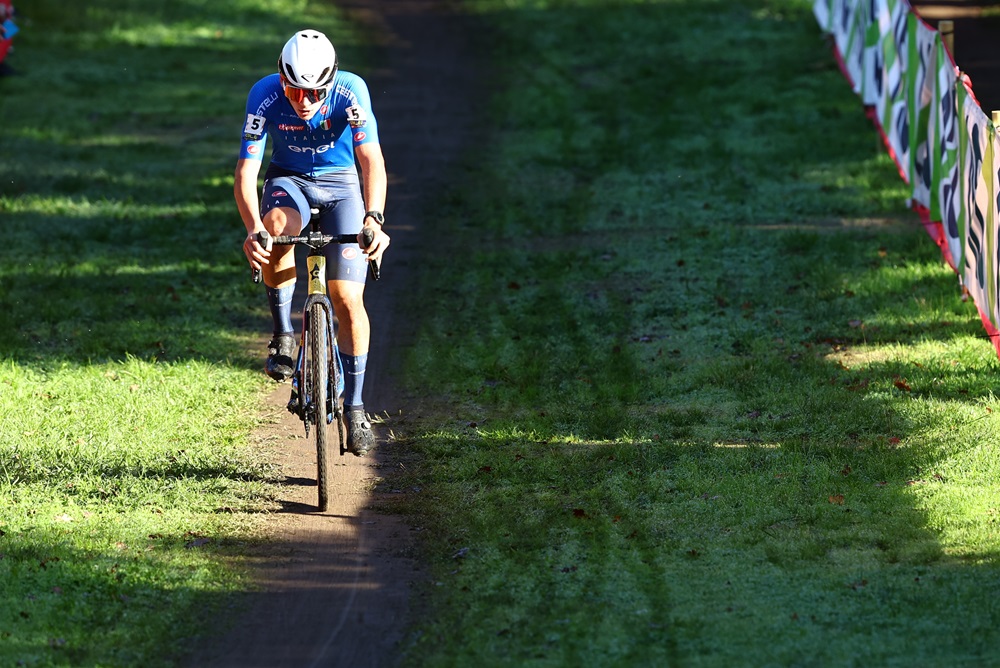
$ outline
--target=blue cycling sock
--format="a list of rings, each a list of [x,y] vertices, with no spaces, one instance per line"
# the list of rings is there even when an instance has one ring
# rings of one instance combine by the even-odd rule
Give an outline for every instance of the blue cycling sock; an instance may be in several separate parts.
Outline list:
[[[363,407],[362,393],[368,353],[357,356],[351,356],[338,351],[344,373],[345,382],[344,397],[344,404],[345,410],[349,407],[354,408]]]
[[[291,320],[292,301],[295,287],[294,283],[281,288],[266,287],[267,298],[274,324],[274,335],[288,334],[294,332]]]

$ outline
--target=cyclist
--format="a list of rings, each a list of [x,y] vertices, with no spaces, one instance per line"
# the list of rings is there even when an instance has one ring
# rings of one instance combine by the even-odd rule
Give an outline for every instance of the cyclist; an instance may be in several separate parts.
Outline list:
[[[336,51],[326,35],[315,30],[302,30],[291,37],[281,50],[277,73],[264,77],[252,87],[248,96],[241,150],[235,173],[234,196],[248,235],[242,246],[251,267],[261,270],[274,325],[264,372],[280,383],[292,377],[296,343],[290,318],[296,278],[295,257],[291,246],[262,247],[257,240],[258,231],[265,229],[272,235],[297,234],[310,222],[310,207],[318,208],[321,228],[325,234],[353,234],[370,227],[375,237],[364,252],[359,246],[332,244],[326,247],[330,296],[339,324],[338,341],[345,382],[343,394],[349,451],[362,457],[374,446],[375,439],[363,406],[362,395],[371,330],[363,299],[368,260],[379,260],[391,241],[383,230],[387,177],[367,85],[360,76],[339,70]],[[267,138],[272,139],[272,152],[259,199],[256,187]]]
[[[19,29],[15,22],[15,9],[11,0],[0,0],[0,75],[12,74],[13,70],[5,61],[7,55],[12,49],[12,39]]]

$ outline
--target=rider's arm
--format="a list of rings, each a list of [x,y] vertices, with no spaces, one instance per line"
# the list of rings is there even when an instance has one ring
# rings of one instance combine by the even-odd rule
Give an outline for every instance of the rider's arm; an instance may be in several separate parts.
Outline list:
[[[361,172],[366,210],[383,212],[386,200],[387,182],[387,177],[384,159],[379,143],[370,142],[355,146],[355,153]],[[371,259],[378,260],[389,245],[389,237],[375,220],[370,217],[366,217],[364,225],[371,228],[375,233],[373,242],[368,251]]]
[[[267,264],[269,252],[258,244],[256,240],[256,234],[265,228],[260,218],[259,211],[259,198],[257,190],[257,181],[262,161],[244,158],[238,161],[235,172],[234,195],[240,215],[248,234],[243,246],[244,251],[252,267],[258,270],[261,263]]]

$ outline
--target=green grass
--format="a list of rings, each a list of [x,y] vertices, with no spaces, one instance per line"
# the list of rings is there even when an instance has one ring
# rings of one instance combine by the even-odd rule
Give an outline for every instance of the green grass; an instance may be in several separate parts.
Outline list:
[[[478,2],[475,6],[494,31],[488,54],[498,65],[490,141],[463,165],[468,175],[442,201],[448,244],[430,262],[418,303],[423,323],[409,373],[431,416],[401,435],[408,473],[392,477],[391,488],[415,490],[386,508],[411,513],[433,572],[407,652],[409,666],[663,666],[1000,665],[997,476],[996,357],[972,304],[961,301],[957,280],[904,202],[908,193],[821,37],[807,2],[764,0],[757,2]]]
[[[411,666],[997,665],[999,607],[996,354],[936,248],[904,206],[906,190],[835,65],[804,0],[741,2],[481,2],[465,5],[481,14],[494,75],[490,137],[456,171],[454,186],[434,198],[439,244],[411,301],[422,322],[408,367],[410,390],[424,402],[389,451],[400,459],[384,509],[409,514],[432,578],[415,586],[418,609],[403,658]],[[249,83],[270,70],[286,34],[308,23],[326,29],[347,59],[367,48],[330,6],[301,0],[147,3],[105,0],[70,16],[52,0],[23,7],[13,77],[0,80],[0,210],[6,235],[0,257],[0,558],[0,665],[174,665],[232,593],[251,587],[237,563],[273,502],[275,475],[250,438],[264,386],[251,345],[268,322],[259,293],[249,284],[230,187],[243,105]],[[57,112],[38,92],[38,80],[62,94]]]
[[[237,563],[249,542],[259,541],[263,512],[273,509],[276,474],[250,432],[260,422],[259,401],[266,388],[255,343],[270,321],[258,287],[251,285],[239,245],[244,234],[231,195],[246,94],[253,82],[271,70],[286,36],[306,25],[322,26],[350,59],[360,41],[331,6],[299,0],[170,1],[104,0],[67,11],[63,3],[43,0],[19,7],[22,31],[8,62],[20,75],[0,79],[0,212],[4,233],[0,261],[0,476],[0,666],[170,666],[194,645],[232,593],[251,587]]]

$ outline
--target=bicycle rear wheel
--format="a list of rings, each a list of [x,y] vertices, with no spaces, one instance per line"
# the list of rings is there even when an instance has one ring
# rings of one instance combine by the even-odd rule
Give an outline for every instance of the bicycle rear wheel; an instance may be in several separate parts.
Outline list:
[[[314,421],[317,454],[318,511],[327,511],[329,500],[329,460],[327,411],[329,387],[329,354],[327,312],[320,304],[314,304],[310,309],[308,316],[309,322],[309,349],[308,372],[312,380],[311,397],[311,420]]]

